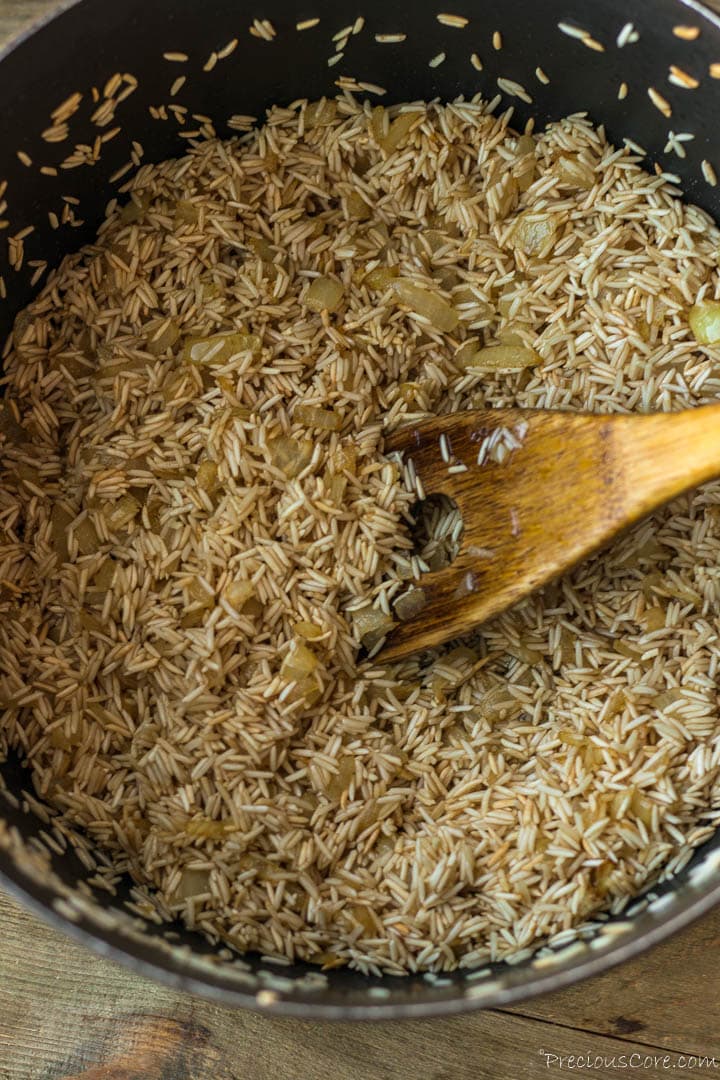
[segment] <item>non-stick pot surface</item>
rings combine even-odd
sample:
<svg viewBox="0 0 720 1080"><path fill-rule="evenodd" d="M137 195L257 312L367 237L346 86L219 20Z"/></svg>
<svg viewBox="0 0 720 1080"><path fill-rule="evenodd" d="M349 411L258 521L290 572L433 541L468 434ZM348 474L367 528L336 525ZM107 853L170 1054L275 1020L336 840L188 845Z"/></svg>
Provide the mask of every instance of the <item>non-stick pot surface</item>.
<svg viewBox="0 0 720 1080"><path fill-rule="evenodd" d="M232 134L225 121L236 113L260 118L267 105L337 93L337 80L353 79L376 88L359 93L383 103L499 94L497 78L520 84L501 103L515 106L518 123L534 116L537 126L579 110L605 126L612 142L630 139L647 152L648 165L675 174L687 197L718 217L720 196L713 182L713 163L720 167L720 146L713 121L720 112L720 82L710 74L720 58L720 21L702 8L675 0L596 0L591 4L568 0L507 0L502 6L471 0L456 8L469 22L463 29L438 22L439 5L423 1L401 12L375 0L355 8L324 0L240 7L235 0L219 0L210 7L193 0L79 0L27 35L0 59L0 95L7 104L0 176L6 180L6 236L23 235L24 253L20 269L15 245L0 244L0 268L8 295L0 304L2 334L44 281L44 270L93 237L107 204L138 165L184 153L191 116L210 117L220 137ZM307 965L278 968L251 956L235 962L222 960L202 937L177 926L159 927L125 910L129 882L113 898L86 885L87 867L72 853L57 854L39 833L49 828L43 808L23 792L30 786L23 764L12 757L2 769L8 796L0 795L3 883L45 916L99 950L177 986L239 1004L316 1017L383 1017L453 1012L522 998L594 973L642 949L703 912L720 897L714 869L720 864L720 842L715 838L698 851L680 876L567 950L478 973L375 979L340 970L319 974ZM57 142L48 137L53 110L77 90L83 99L69 120L69 135ZM684 158L666 149L669 130L690 134ZM349 34L339 60L334 36L363 17L362 30ZM248 31L255 20L269 19L276 35L270 41ZM237 37L239 43L226 58L213 62L212 56ZM171 105L187 106L188 123L178 124ZM403 42L378 43L376 34L406 34ZM182 67L163 56L167 51L189 54ZM689 76L686 83L667 79L672 66ZM179 73L188 77L175 97L169 89ZM116 101L110 121L101 107L110 96ZM318 18L317 26L298 32L297 22ZM617 36L630 21L637 33L625 32L618 47Z"/></svg>

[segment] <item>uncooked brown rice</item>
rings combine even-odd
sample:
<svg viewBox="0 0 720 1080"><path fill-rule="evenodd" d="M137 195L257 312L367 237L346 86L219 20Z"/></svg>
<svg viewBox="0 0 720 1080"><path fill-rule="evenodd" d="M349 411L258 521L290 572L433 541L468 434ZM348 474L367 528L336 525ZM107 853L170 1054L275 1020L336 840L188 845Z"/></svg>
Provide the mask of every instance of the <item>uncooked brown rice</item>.
<svg viewBox="0 0 720 1080"><path fill-rule="evenodd" d="M700 35L700 28L693 25L684 25L680 24L673 27L673 34L680 39L688 41L695 41Z"/></svg>
<svg viewBox="0 0 720 1080"><path fill-rule="evenodd" d="M672 113L672 108L670 104L654 87L650 86L647 90L648 96L655 107L667 118L671 117Z"/></svg>
<svg viewBox="0 0 720 1080"><path fill-rule="evenodd" d="M146 904L164 918L179 916L221 945L373 972L436 971L523 956L543 939L570 945L575 927L595 911L622 911L636 891L683 865L717 820L720 752L717 718L720 484L710 484L651 518L599 557L454 646L389 667L358 656L355 627L368 611L390 617L397 597L458 547L462 523L451 505L436 506L422 547L411 549L409 472L383 456L383 433L417 416L483 405L630 411L672 410L718 399L720 350L695 344L686 310L699 297L720 299L716 265L720 234L704 213L683 203L626 148L616 150L580 115L535 136L532 150L479 100L387 112L357 105L347 93L336 102L271 109L264 127L230 141L202 141L179 160L139 168L126 206L114 205L94 244L66 260L17 323L6 361L0 513L0 653L4 740L27 757L38 797L150 891ZM460 361L467 340L499 345L510 337L531 343L542 363L520 372L481 371ZM457 312L454 329L444 331L400 300L391 282L404 279ZM523 225L531 208L552 239L536 252ZM502 438L518 454L519 432Z"/></svg>

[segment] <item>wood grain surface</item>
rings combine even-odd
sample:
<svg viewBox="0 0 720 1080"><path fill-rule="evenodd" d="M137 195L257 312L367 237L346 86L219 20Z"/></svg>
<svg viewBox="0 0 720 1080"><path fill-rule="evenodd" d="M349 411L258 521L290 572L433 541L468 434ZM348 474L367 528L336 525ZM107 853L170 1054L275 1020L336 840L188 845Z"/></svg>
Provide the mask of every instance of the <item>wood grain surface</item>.
<svg viewBox="0 0 720 1080"><path fill-rule="evenodd" d="M670 1075L706 1076L720 1069L720 911L643 956L588 983L500 1012L485 1012L455 1019L364 1024L327 1024L275 1019L233 1011L161 987L94 955L48 927L0 893L0 1080L515 1080L580 1073L601 1077L636 1075L653 1080ZM0 44L32 19L55 7L55 0L0 0ZM716 1056L715 1064L694 1064L680 1055Z"/></svg>
<svg viewBox="0 0 720 1080"><path fill-rule="evenodd" d="M543 1075L558 1076L572 1070L549 1056L588 1055L610 1059L635 1054L640 1061L659 1061L639 1070L644 1078L668 1075L662 1059L677 1064L680 1055L715 1056L720 1070L720 911L633 962L585 984L500 1012L489 1011L460 1018L364 1024L323 1023L269 1018L224 1008L161 987L85 950L43 924L0 895L0 1080L253 1080L527 1080ZM591 1071L596 1076L622 1076L626 1070L609 1067ZM682 1069L682 1075L702 1075L715 1069Z"/></svg>
<svg viewBox="0 0 720 1080"><path fill-rule="evenodd" d="M717 476L720 457L720 404L676 412L629 415L514 408L462 410L402 426L386 439L386 452L402 452L405 462L411 462L427 496L448 495L460 509L464 530L458 553L449 566L423 575L413 595L421 594L422 604L412 617L395 625L378 656L379 661L397 660L450 641L493 618L606 545L613 538L671 499ZM490 459L478 465L478 447L500 429L516 433L517 446L500 464ZM445 460L439 449L444 441Z"/></svg>

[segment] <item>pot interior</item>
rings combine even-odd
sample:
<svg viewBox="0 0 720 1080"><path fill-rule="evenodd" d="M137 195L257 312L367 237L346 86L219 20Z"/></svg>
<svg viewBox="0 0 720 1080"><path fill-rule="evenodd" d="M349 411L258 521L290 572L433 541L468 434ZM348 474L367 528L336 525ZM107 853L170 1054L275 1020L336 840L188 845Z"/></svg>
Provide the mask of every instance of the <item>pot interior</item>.
<svg viewBox="0 0 720 1080"><path fill-rule="evenodd" d="M93 237L107 206L140 165L183 154L189 133L210 120L221 138L234 134L227 120L239 114L261 118L268 105L333 94L357 81L359 97L378 103L500 95L499 109L514 106L517 127L533 116L538 127L573 112L587 112L618 146L627 138L645 151L649 167L675 175L688 200L720 217L720 191L713 183L713 165L720 170L720 149L713 120L720 114L720 39L720 23L701 9L673 0L609 0L591 5L563 0L509 0L500 7L476 0L456 8L469 21L463 28L438 21L437 8L424 0L398 13L376 0L341 11L329 0L306 3L269 1L261 8L240 10L235 0L219 0L206 10L192 0L121 1L79 0L6 53L0 63L0 97L15 106L6 115L3 165L6 236L21 237L25 252L19 269L10 244L0 244L0 266L6 297L0 303L0 332L8 334L16 314L43 285L47 270ZM31 795L23 762L10 756L1 770L6 791L0 835L6 884L45 915L97 948L196 992L218 995L227 1001L316 1016L384 1016L447 1012L517 999L585 976L639 950L712 905L720 888L711 884L720 853L717 837L698 850L676 881L655 889L621 917L598 921L573 942L486 972L376 979L341 970L320 973L307 965L279 968L252 956L222 960L204 938L177 925L162 928L124 905L131 896L130 882L120 882L115 898L90 884L92 852L80 858L47 842L52 820ZM82 97L62 138L53 111L77 91ZM691 134L684 158L667 148L669 131ZM362 28L349 35L339 60L334 36L363 18ZM274 33L250 33L254 19L269 19ZM404 41L378 42L375 35L407 35ZM172 52L188 54L187 63L164 58ZM188 107L182 124L171 105ZM312 18L320 22L302 31L296 24ZM638 35L626 29L621 47L617 37L630 21ZM235 38L238 42L229 55L216 59ZM173 83L181 74L187 81L172 94ZM683 73L669 82L671 65Z"/></svg>

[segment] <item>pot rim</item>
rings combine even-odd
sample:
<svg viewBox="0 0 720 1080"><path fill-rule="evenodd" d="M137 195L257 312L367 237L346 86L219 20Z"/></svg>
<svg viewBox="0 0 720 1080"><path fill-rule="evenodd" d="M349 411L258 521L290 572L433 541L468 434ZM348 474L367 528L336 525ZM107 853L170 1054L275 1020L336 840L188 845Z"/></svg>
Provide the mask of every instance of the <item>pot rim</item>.
<svg viewBox="0 0 720 1080"><path fill-rule="evenodd" d="M74 921L55 908L57 892L24 872L5 852L0 852L0 888L47 924L102 957L176 991L189 993L223 1005L277 1016L321 1020L388 1020L454 1016L489 1008L502 1007L560 989L606 971L643 952L693 923L720 902L720 876L714 884L691 886L687 881L669 892L677 901L677 908L656 916L655 924L647 928L637 927L607 949L585 955L554 970L528 969L528 981L494 986L492 976L482 985L488 992L468 997L459 985L457 996L426 1001L395 1003L369 999L367 1003L329 1004L325 1002L277 996L276 1000L258 1000L257 992L228 985L221 968L194 973L191 961L185 972L159 948L153 949L152 939L144 946L121 929L109 931L82 914ZM54 8L30 21L0 49L0 63L42 29L72 9L89 0L58 0ZM695 14L714 26L720 41L720 12L713 11L698 0L675 0L679 8Z"/></svg>

